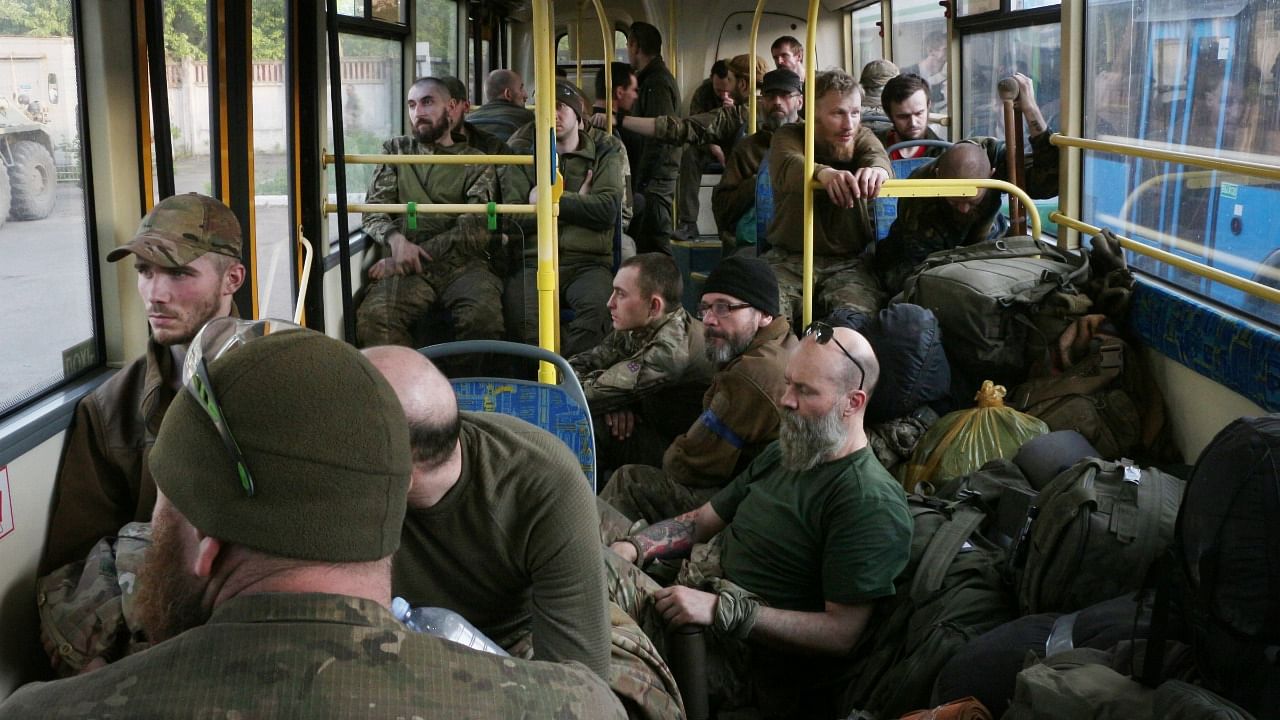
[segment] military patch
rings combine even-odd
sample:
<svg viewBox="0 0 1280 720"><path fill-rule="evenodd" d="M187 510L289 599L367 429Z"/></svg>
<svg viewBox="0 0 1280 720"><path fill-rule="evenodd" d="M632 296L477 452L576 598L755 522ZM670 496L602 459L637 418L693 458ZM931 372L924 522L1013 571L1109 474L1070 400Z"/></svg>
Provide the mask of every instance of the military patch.
<svg viewBox="0 0 1280 720"><path fill-rule="evenodd" d="M628 370L632 373L638 373L642 366L640 362L634 360L627 363Z"/></svg>

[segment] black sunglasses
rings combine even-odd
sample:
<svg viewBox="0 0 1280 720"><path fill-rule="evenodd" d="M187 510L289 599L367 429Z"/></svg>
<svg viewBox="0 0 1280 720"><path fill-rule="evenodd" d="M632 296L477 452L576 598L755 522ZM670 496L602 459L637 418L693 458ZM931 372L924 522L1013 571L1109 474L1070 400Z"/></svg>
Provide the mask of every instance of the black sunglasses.
<svg viewBox="0 0 1280 720"><path fill-rule="evenodd" d="M804 332L806 336L813 335L819 345L824 345L831 340L860 371L858 390L863 390L866 371L861 364L834 336L834 327L822 321L813 321Z"/></svg>

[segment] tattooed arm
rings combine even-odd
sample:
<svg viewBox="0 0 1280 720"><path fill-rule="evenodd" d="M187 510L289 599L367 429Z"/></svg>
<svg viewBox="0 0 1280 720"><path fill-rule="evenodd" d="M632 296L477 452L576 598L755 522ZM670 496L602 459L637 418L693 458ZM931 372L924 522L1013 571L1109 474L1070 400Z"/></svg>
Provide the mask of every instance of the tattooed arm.
<svg viewBox="0 0 1280 720"><path fill-rule="evenodd" d="M706 542L723 530L726 524L708 502L700 507L675 518L654 524L627 538L613 543L611 547L619 556L640 566L652 559L687 556L696 543Z"/></svg>

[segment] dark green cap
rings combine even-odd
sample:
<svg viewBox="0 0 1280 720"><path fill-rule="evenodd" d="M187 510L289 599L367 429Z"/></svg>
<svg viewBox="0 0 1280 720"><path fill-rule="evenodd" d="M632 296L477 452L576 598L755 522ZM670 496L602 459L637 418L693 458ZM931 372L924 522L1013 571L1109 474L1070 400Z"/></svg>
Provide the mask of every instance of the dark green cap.
<svg viewBox="0 0 1280 720"><path fill-rule="evenodd" d="M164 267L179 267L189 264L206 253L213 252L237 259L241 257L241 228L238 220L229 208L217 199L194 193L170 196L157 204L143 219L133 239L128 243L110 252L107 256L108 262L115 262L132 253L156 265Z"/></svg>
<svg viewBox="0 0 1280 720"><path fill-rule="evenodd" d="M394 392L382 375L353 347L311 330L297 330L268 335L233 350L209 365L210 384L255 483L255 494L249 497L209 415L187 391L180 392L167 411L148 462L158 487L194 526L210 536L277 556L323 562L364 562L386 557L398 548L412 464L408 424Z"/></svg>

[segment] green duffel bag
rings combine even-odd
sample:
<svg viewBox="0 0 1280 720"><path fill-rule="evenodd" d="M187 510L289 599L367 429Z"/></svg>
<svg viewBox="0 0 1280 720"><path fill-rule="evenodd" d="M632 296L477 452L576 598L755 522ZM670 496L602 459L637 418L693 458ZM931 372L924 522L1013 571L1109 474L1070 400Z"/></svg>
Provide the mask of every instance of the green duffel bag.
<svg viewBox="0 0 1280 720"><path fill-rule="evenodd" d="M1127 460L1115 462L1088 457L1062 472L1041 490L1033 505L1034 518L1025 547L1014 553L1022 558L1016 570L1018 600L1023 613L1072 612L1140 588L1150 566L1172 541L1185 482L1154 468L1139 468Z"/></svg>
<svg viewBox="0 0 1280 720"><path fill-rule="evenodd" d="M1025 377L1030 363L1038 358L1027 353L1038 353L1056 340L1073 316L1084 313L1090 300L1078 290L1089 277L1088 257L1079 253L1065 253L1050 245L1027 238L1006 238L932 253L904 283L903 300L929 309L935 314L943 330L943 341L949 360L972 377L993 380L1011 387Z"/></svg>
<svg viewBox="0 0 1280 720"><path fill-rule="evenodd" d="M1022 670L1017 677L1013 699L1002 720L1146 720L1153 717L1154 691L1109 666L1112 660L1109 652L1083 648L1055 654Z"/></svg>

